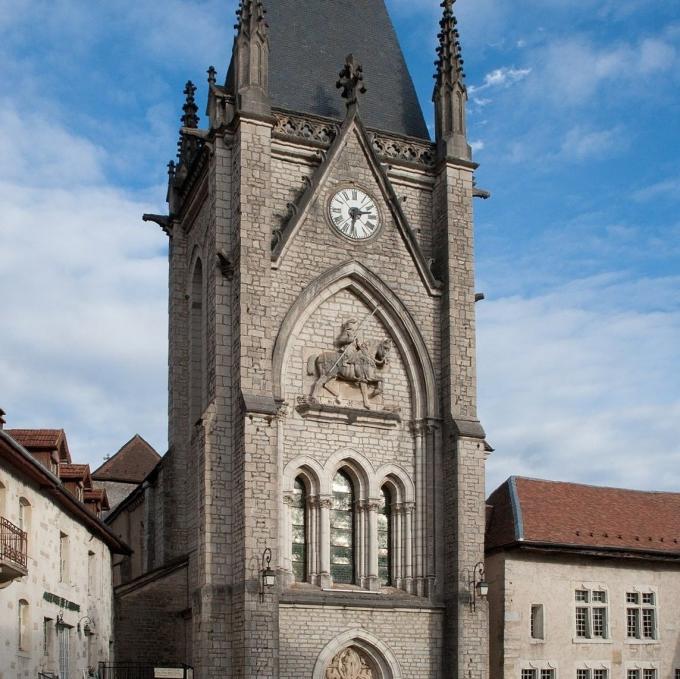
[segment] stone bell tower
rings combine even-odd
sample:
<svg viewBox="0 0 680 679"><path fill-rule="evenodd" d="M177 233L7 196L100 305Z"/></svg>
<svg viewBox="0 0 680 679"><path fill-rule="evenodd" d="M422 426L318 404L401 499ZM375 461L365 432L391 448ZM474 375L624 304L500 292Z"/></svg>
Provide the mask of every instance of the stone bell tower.
<svg viewBox="0 0 680 679"><path fill-rule="evenodd" d="M170 239L169 452L145 491L147 574L117 590L117 652L120 660L191 664L200 678L237 677L380 679L446 677L487 679L487 612L484 600L472 607L471 574L483 557L485 440L476 412L475 333L472 212L474 168L465 129L466 92L452 0L443 1L434 96L436 139L432 143L396 35L382 0L240 0L231 65L222 86L210 67L206 125L201 129L193 84L187 83L177 162L169 165L168 216L145 215L163 227ZM149 628L154 642L145 647L139 630ZM262 576L269 564L276 575L273 587Z"/></svg>

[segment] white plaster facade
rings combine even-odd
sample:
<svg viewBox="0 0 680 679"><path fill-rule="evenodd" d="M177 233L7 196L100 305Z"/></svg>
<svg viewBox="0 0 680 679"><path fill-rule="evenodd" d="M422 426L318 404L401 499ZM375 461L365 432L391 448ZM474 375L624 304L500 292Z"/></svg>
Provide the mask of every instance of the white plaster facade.
<svg viewBox="0 0 680 679"><path fill-rule="evenodd" d="M487 556L486 573L489 583L491 676L500 679L520 679L532 676L530 670L535 669L535 679L675 679L680 672L680 564L671 560L590 556L512 549ZM627 594L635 594L651 594L654 623L653 638L628 638L627 609L636 607L626 601ZM602 636L593 629L592 619L588 618L587 638L576 634L576 608L605 608L605 621ZM576 591L604 592L595 597L604 601L576 602ZM534 639L532 637L532 607L543 607L535 615Z"/></svg>
<svg viewBox="0 0 680 679"><path fill-rule="evenodd" d="M107 543L82 521L73 517L79 512L67 512L54 487L45 489L6 462L4 448L0 457L0 515L27 533L27 575L0 584L0 679L35 679L39 672L53 673L61 679L82 679L90 668L109 659L112 631L111 551Z"/></svg>

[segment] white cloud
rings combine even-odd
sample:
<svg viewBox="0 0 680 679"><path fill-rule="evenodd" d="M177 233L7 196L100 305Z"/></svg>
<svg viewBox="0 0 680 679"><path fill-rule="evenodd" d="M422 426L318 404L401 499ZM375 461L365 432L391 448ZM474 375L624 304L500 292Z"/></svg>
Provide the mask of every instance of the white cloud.
<svg viewBox="0 0 680 679"><path fill-rule="evenodd" d="M469 87L470 94L474 94L492 88L507 88L525 79L531 72L530 68L519 69L510 67L501 67L486 74L482 85Z"/></svg>
<svg viewBox="0 0 680 679"><path fill-rule="evenodd" d="M680 278L629 280L620 276L601 276L574 282L540 296L486 300L479 307L480 416L495 450L488 464L488 485L490 490L511 474L653 489L677 489L680 485L680 394L677 381L671 378L680 362L680 307L677 300L668 300L667 290L680 287ZM644 294L647 310L636 309L635 300ZM649 303L649 296L665 301L664 307Z"/></svg>
<svg viewBox="0 0 680 679"><path fill-rule="evenodd" d="M483 140L481 140L470 141L470 145L473 152L477 152L482 150L486 147Z"/></svg>
<svg viewBox="0 0 680 679"><path fill-rule="evenodd" d="M623 43L601 47L583 36L554 42L535 56L537 63L537 77L532 80L533 92L544 98L544 92L552 92L552 98L560 105L579 105L591 99L605 83L628 84L633 80L661 72L667 72L677 67L677 53L674 47L661 39L645 39L637 44Z"/></svg>
<svg viewBox="0 0 680 679"><path fill-rule="evenodd" d="M614 152L622 150L627 144L627 139L621 126L610 129L598 130L590 129L585 126L575 126L567 132L561 146L561 157L574 160L582 160L598 158L609 155Z"/></svg>
<svg viewBox="0 0 680 679"><path fill-rule="evenodd" d="M138 431L164 452L166 423L165 384L167 332L166 299L167 259L165 237L151 225L140 222L142 212L163 210L157 203L107 185L102 164L107 155L98 147L45 119L33 116L19 123L14 111L0 108L1 173L0 196L4 208L0 217L0 288L3 292L3 317L8 320L0 334L0 373L2 377L2 406L8 413L8 426L65 427L75 458L95 464ZM4 150L10 150L17 167L5 160ZM162 187L152 187L154 196L163 196Z"/></svg>
<svg viewBox="0 0 680 679"><path fill-rule="evenodd" d="M633 195L634 201L643 202L660 199L670 199L675 200L680 199L680 176L666 179L636 191Z"/></svg>

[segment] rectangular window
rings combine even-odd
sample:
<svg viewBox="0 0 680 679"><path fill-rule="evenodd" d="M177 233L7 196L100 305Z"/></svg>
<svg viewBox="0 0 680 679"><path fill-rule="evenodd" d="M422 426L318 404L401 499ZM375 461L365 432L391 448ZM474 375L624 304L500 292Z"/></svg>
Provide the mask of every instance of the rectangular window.
<svg viewBox="0 0 680 679"><path fill-rule="evenodd" d="M555 670L553 669L542 669L541 672L541 676L540 674L541 679L555 679Z"/></svg>
<svg viewBox="0 0 680 679"><path fill-rule="evenodd" d="M51 634L51 618L44 618L43 623L43 655L48 658L51 656L52 639Z"/></svg>
<svg viewBox="0 0 680 679"><path fill-rule="evenodd" d="M590 670L588 669L577 669L576 674L576 679L591 679Z"/></svg>
<svg viewBox="0 0 680 679"><path fill-rule="evenodd" d="M643 679L657 679L657 670L655 669L644 669L643 672Z"/></svg>
<svg viewBox="0 0 680 679"><path fill-rule="evenodd" d="M537 673L536 669L522 669L521 674L521 679L537 679Z"/></svg>
<svg viewBox="0 0 680 679"><path fill-rule="evenodd" d="M627 679L641 679L640 676L640 670L636 669L629 669L627 672Z"/></svg>
<svg viewBox="0 0 680 679"><path fill-rule="evenodd" d="M30 625L29 618L29 607L28 602L24 600L20 600L18 606L19 619L18 620L18 649L21 651L30 651L29 636Z"/></svg>
<svg viewBox="0 0 680 679"><path fill-rule="evenodd" d="M60 582L67 583L69 574L68 570L69 564L69 539L67 534L60 532L59 554L60 576Z"/></svg>
<svg viewBox="0 0 680 679"><path fill-rule="evenodd" d="M641 594L638 592L628 592L626 595L626 619L627 637L630 639L653 640L657 639L657 628L656 617L657 601L655 593L651 592L646 592Z"/></svg>
<svg viewBox="0 0 680 679"><path fill-rule="evenodd" d="M608 599L606 590L598 589L575 589L575 596L576 607L575 612L575 637L582 639L598 638L603 639L608 638Z"/></svg>
<svg viewBox="0 0 680 679"><path fill-rule="evenodd" d="M543 640L544 638L543 606L540 604L533 604L531 608L530 631L532 639Z"/></svg>
<svg viewBox="0 0 680 679"><path fill-rule="evenodd" d="M680 679L680 668L679 668L675 670L675 679Z"/></svg>
<svg viewBox="0 0 680 679"><path fill-rule="evenodd" d="M593 679L608 679L609 674L608 673L608 669L604 669L600 668L598 669L594 669L593 672Z"/></svg>
<svg viewBox="0 0 680 679"><path fill-rule="evenodd" d="M94 552L88 550L88 593L91 595L95 595L97 592L97 583L96 560L96 556Z"/></svg>

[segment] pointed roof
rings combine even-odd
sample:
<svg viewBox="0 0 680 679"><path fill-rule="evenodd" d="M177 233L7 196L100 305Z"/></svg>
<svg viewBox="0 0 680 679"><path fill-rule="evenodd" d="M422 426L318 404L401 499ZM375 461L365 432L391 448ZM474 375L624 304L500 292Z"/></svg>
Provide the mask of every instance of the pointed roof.
<svg viewBox="0 0 680 679"><path fill-rule="evenodd" d="M518 477L511 477L492 493L487 502L492 508L486 536L486 550L527 545L568 549L637 552L680 556L680 493L642 491Z"/></svg>
<svg viewBox="0 0 680 679"><path fill-rule="evenodd" d="M336 89L339 71L350 52L363 66L367 91L361 102L362 117L367 127L428 140L429 135L415 89L394 29L383 0L265 0L266 18L269 28L269 94L273 106L296 112L343 119L345 114L345 104ZM226 82L231 85L233 63Z"/></svg>
<svg viewBox="0 0 680 679"><path fill-rule="evenodd" d="M150 444L136 433L132 438L119 449L112 457L107 460L91 475L95 481L113 481L127 483L141 483L148 474L157 464L161 457Z"/></svg>

